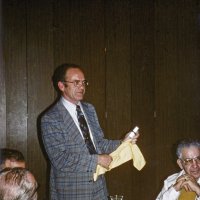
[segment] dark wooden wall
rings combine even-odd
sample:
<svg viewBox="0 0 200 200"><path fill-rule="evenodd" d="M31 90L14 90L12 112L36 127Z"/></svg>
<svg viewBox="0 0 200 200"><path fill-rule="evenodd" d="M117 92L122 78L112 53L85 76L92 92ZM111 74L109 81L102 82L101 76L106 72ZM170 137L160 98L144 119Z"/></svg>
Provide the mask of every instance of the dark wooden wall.
<svg viewBox="0 0 200 200"><path fill-rule="evenodd" d="M93 103L97 110L100 122L107 138L120 138L131 128L136 125L140 126L141 135L138 143L147 161L145 168L140 172L134 169L131 162L125 164L106 174L108 186L110 194L123 194L126 200L154 200L162 186L163 179L170 174L179 170L176 166L173 145L182 138L188 137L199 138L200 122L200 56L199 52L200 10L199 0L170 0L166 1L158 0L32 0L2 0L0 33L1 39L0 58L0 146L16 148L22 151L26 158L28 166L34 173L40 185L39 192L39 200L47 200L48 166L40 139L40 132L37 125L40 113L52 103L55 97L55 93L50 79L55 67L63 62L72 62L85 66L86 76L90 83L86 96L86 100Z"/></svg>

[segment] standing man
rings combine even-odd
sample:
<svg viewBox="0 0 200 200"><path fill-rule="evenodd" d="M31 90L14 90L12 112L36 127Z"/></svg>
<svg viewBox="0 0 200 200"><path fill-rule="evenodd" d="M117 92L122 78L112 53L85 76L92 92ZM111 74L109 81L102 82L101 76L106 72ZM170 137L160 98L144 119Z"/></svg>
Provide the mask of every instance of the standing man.
<svg viewBox="0 0 200 200"><path fill-rule="evenodd" d="M164 185L156 200L200 200L200 141L198 140L192 140L188 139L190 140L184 140L179 143L177 147L177 158L178 156L177 163L181 170L179 173L174 174L170 176L164 181Z"/></svg>
<svg viewBox="0 0 200 200"><path fill-rule="evenodd" d="M98 177L97 181L93 181L93 174L96 170L98 164L106 168L108 168L113 158L107 154L112 152L120 145L121 141L119 140L109 140L104 138L104 135L98 121L97 115L95 109L90 103L82 102L88 82L85 78L83 71L78 65L72 64L63 64L57 68L54 72L52 79L55 89L60 92L61 96L57 103L46 112L42 118L41 125L43 142L47 153L51 163L50 188L51 194L51 200L108 200L108 195L105 180L103 174ZM138 134L132 139L134 144L135 143L139 135ZM123 139L126 140L127 136Z"/></svg>

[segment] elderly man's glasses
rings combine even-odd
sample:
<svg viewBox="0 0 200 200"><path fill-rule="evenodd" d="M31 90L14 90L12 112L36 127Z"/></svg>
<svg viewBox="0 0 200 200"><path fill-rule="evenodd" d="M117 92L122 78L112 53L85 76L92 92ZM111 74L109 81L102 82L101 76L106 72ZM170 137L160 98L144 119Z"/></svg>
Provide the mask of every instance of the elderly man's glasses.
<svg viewBox="0 0 200 200"><path fill-rule="evenodd" d="M190 165L194 163L195 160L199 165L200 161L200 156L193 158L180 159L184 162L185 165Z"/></svg>
<svg viewBox="0 0 200 200"><path fill-rule="evenodd" d="M82 80L76 80L72 81L62 81L65 83L72 83L75 87L84 86L84 87L89 85L88 81L86 80L80 81Z"/></svg>

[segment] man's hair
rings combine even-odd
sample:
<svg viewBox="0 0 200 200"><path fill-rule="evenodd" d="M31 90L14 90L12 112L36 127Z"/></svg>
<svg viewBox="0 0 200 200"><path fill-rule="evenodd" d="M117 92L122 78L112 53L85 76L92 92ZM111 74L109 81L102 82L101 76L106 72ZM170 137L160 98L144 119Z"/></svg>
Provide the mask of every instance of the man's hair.
<svg viewBox="0 0 200 200"><path fill-rule="evenodd" d="M6 168L0 172L0 199L3 200L37 200L37 189L38 185L34 177L31 172L26 169L22 168Z"/></svg>
<svg viewBox="0 0 200 200"><path fill-rule="evenodd" d="M192 146L199 148L200 148L200 140L194 139L183 139L185 140L181 140L178 145L177 147L176 154L178 158L182 158L182 149L184 148L188 148Z"/></svg>
<svg viewBox="0 0 200 200"><path fill-rule="evenodd" d="M54 71L52 78L53 85L56 91L59 92L60 92L59 88L58 87L58 82L60 81L62 81L60 82L65 81L65 76L67 71L72 68L77 68L81 70L82 71L83 71L79 65L75 64L64 63L66 64L59 65Z"/></svg>
<svg viewBox="0 0 200 200"><path fill-rule="evenodd" d="M2 148L1 150L0 148L0 164L2 164L8 159L12 161L25 162L25 159L23 155L20 151L13 149L6 148Z"/></svg>

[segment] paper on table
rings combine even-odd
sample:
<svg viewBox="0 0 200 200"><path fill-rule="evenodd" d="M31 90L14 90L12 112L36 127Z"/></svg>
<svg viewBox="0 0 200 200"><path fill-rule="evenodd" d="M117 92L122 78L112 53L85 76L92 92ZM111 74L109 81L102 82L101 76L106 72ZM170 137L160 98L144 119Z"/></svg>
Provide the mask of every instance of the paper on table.
<svg viewBox="0 0 200 200"><path fill-rule="evenodd" d="M109 169L107 169L99 165L97 165L97 167L96 171L93 176L94 181L96 181L99 175L103 174L108 171L132 159L133 161L133 165L136 169L140 170L144 167L146 163L144 158L139 148L136 144L133 144L129 141L125 141L127 142L123 142L114 152L113 151L110 155L113 159L109 167Z"/></svg>

